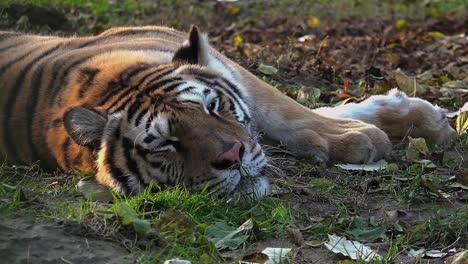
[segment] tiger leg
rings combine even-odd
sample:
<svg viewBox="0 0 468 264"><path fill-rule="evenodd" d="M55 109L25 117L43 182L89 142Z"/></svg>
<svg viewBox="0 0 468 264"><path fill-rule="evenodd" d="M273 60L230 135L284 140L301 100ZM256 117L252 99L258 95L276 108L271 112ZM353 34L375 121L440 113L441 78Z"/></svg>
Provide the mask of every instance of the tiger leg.
<svg viewBox="0 0 468 264"><path fill-rule="evenodd" d="M325 117L317 114L284 95L269 85L263 82L245 70L241 69L242 75L247 81L248 94L252 101L251 106L255 121L260 130L265 132L266 136L274 140L282 142L291 151L299 157L311 157L318 161L332 160L341 162L358 163L366 163L381 159L389 154L391 150L391 144L387 135L381 130L375 126L351 119Z"/></svg>

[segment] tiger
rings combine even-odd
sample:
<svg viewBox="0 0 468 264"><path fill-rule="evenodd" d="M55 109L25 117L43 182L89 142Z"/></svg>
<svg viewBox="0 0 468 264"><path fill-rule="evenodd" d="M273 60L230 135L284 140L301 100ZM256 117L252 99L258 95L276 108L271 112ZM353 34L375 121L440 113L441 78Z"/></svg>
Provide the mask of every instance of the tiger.
<svg viewBox="0 0 468 264"><path fill-rule="evenodd" d="M391 153L392 144L387 134L374 125L348 118L329 117L316 113L280 92L210 46L207 35L193 25L187 33L163 26L114 27L96 36L74 37L40 36L0 31L0 156L9 164L37 164L45 170L92 173L99 183L121 194L136 194L148 189L155 191L180 184L192 191L205 190L214 195L253 194L260 197L268 193L269 183L264 173L269 161L259 141L261 137L280 142L295 156L321 162L369 163L386 157Z"/></svg>

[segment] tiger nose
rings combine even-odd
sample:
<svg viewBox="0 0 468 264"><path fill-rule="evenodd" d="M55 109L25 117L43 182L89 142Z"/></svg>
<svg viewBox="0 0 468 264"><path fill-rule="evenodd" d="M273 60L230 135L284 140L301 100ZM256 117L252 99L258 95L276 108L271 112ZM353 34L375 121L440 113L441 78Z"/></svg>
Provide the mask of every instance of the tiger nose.
<svg viewBox="0 0 468 264"><path fill-rule="evenodd" d="M233 164L241 161L244 153L244 147L242 143L240 142L236 142L232 143L224 143L223 146L223 153L219 155L217 159L219 163L220 162L229 162L233 163Z"/></svg>

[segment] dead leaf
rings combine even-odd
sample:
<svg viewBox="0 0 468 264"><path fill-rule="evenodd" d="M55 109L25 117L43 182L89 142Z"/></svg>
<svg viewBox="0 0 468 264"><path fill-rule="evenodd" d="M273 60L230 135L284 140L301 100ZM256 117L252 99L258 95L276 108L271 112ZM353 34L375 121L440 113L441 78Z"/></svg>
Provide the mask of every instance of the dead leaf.
<svg viewBox="0 0 468 264"><path fill-rule="evenodd" d="M302 234L300 230L297 228L287 228L287 231L286 229L289 238L293 243L299 246L300 246L304 243L304 239Z"/></svg>
<svg viewBox="0 0 468 264"><path fill-rule="evenodd" d="M456 122L456 130L459 135L463 134L464 133L468 130L468 112L461 112L459 116L457 117Z"/></svg>
<svg viewBox="0 0 468 264"><path fill-rule="evenodd" d="M273 75L277 73L278 71L278 69L273 66L262 64L264 63L261 63L258 68L259 71L266 75Z"/></svg>
<svg viewBox="0 0 468 264"><path fill-rule="evenodd" d="M407 75L399 69L395 70L397 71L393 71L392 75L396 82L399 88L403 91L408 95L412 96L419 95L426 93L428 89L428 87L418 83L416 78Z"/></svg>
<svg viewBox="0 0 468 264"><path fill-rule="evenodd" d="M101 202L106 203L113 201L114 199L113 195L111 190L105 186L97 182L94 176L91 176L80 179L76 186L77 191L82 194L85 198L89 200Z"/></svg>
<svg viewBox="0 0 468 264"><path fill-rule="evenodd" d="M404 19L400 19L395 22L395 26L397 29L401 29L406 28L409 26L408 22Z"/></svg>
<svg viewBox="0 0 468 264"><path fill-rule="evenodd" d="M312 241L308 241L304 242L304 245L314 248L317 248L323 246L325 242L317 240L310 240Z"/></svg>
<svg viewBox="0 0 468 264"><path fill-rule="evenodd" d="M234 35L233 40L234 46L239 47L243 45L244 44L244 40L243 40L242 36L241 36L237 34L238 35Z"/></svg>
<svg viewBox="0 0 468 264"><path fill-rule="evenodd" d="M418 160L421 158L421 154L425 155L429 155L429 150L427 146L426 142L424 138L416 138L408 137L409 141L409 143L406 154L407 158L411 160Z"/></svg>
<svg viewBox="0 0 468 264"><path fill-rule="evenodd" d="M337 236L333 234L334 235L328 235L329 241L325 245L328 249L335 253L339 253L345 256L349 257L354 260L362 260L366 262L369 262L375 259L381 259L381 256L377 252L357 241L348 240L344 237Z"/></svg>
<svg viewBox="0 0 468 264"><path fill-rule="evenodd" d="M455 181L460 184L467 186L468 186L468 171L465 170L460 172L455 175Z"/></svg>
<svg viewBox="0 0 468 264"><path fill-rule="evenodd" d="M336 164L335 166L345 170L352 170L371 171L377 171L384 170L386 169L388 164L387 163L385 160L380 160L374 163L364 164Z"/></svg>
<svg viewBox="0 0 468 264"><path fill-rule="evenodd" d="M411 249L408 253L409 258L410 257L417 258L422 258L424 256L424 252L427 251L423 248L422 248L418 250Z"/></svg>
<svg viewBox="0 0 468 264"><path fill-rule="evenodd" d="M177 258L172 258L174 259L167 260L163 263L166 264L190 264L193 262L186 260L179 259Z"/></svg>
<svg viewBox="0 0 468 264"><path fill-rule="evenodd" d="M284 260L287 256L291 250L291 248L268 248L270 247L263 249L262 253L267 255L269 259L266 263L267 264L273 264L280 263L284 263Z"/></svg>
<svg viewBox="0 0 468 264"><path fill-rule="evenodd" d="M257 252L244 256L240 262L241 263L257 263L261 264L266 263L269 259L268 255L265 254L260 252Z"/></svg>
<svg viewBox="0 0 468 264"><path fill-rule="evenodd" d="M316 27L320 25L320 19L318 17L312 16L308 18L307 23L308 26L314 28L312 27Z"/></svg>
<svg viewBox="0 0 468 264"><path fill-rule="evenodd" d="M464 251L458 253L453 256L447 258L446 261L447 264L467 264L468 262L468 250L464 250Z"/></svg>

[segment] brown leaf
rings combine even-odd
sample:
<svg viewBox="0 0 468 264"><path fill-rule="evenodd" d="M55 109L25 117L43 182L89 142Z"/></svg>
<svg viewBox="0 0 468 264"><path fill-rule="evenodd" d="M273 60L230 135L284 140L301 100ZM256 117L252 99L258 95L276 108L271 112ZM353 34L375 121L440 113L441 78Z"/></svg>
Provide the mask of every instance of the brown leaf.
<svg viewBox="0 0 468 264"><path fill-rule="evenodd" d="M287 233L290 240L295 244L299 246L300 246L304 243L304 239L302 234L300 230L297 228L287 228Z"/></svg>

